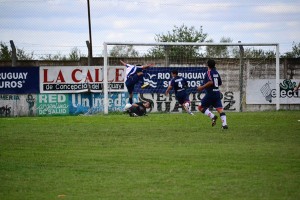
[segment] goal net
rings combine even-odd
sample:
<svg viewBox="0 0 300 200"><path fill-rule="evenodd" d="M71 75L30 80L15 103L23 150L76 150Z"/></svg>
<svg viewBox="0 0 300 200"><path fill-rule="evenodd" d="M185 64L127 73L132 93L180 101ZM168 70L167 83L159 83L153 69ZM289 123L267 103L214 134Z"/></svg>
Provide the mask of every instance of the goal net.
<svg viewBox="0 0 300 200"><path fill-rule="evenodd" d="M188 83L188 91L190 95L191 107L192 112L196 112L197 106L205 94L196 91L198 86L202 84L207 67L206 63L209 58L216 60L216 67L222 78L223 84L220 88L222 95L222 101L224 109L230 111L241 111L246 110L247 106L246 98L248 86L247 82L251 79L250 84L256 81L256 79L272 79L272 84L264 84L255 91L250 91L249 95L260 96L264 98L270 98L270 91L273 95L271 98L274 109L279 109L279 60L279 47L278 43L270 44L226 43L182 43L178 42L174 43L128 43L106 42L103 46L103 110L105 114L115 111L121 111L128 102L129 96L125 84L126 69L120 60L132 65L145 65L153 62L154 66L144 70L143 81L148 83L149 87L142 89L140 84L136 84L134 91L133 102L149 101L153 104L150 112L182 112L182 108L175 99L174 91L168 96L164 95L171 77L170 73L174 68L178 71L180 75L186 78ZM262 47L269 50L262 51Z"/></svg>

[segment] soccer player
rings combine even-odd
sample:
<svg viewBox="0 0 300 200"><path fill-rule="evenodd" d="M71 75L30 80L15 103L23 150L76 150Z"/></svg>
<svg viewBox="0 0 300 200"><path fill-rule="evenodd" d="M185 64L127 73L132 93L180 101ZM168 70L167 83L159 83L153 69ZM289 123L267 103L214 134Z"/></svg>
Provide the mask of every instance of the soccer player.
<svg viewBox="0 0 300 200"><path fill-rule="evenodd" d="M172 78L169 83L169 85L165 93L166 95L167 96L168 96L171 89L174 89L176 99L179 103L186 111L188 113L191 115L195 115L190 111L190 104L189 95L186 91L187 83L185 78L178 75L178 71L176 70L174 70L171 72Z"/></svg>
<svg viewBox="0 0 300 200"><path fill-rule="evenodd" d="M149 83L144 83L143 74L143 70L149 67L154 65L155 64L143 65L144 66L137 65L133 65L126 63L121 60L120 61L125 67L126 65L126 79L125 83L129 94L129 103L132 104L133 102L133 93L135 85L136 84L139 82L141 83L141 88L143 89L149 86Z"/></svg>
<svg viewBox="0 0 300 200"><path fill-rule="evenodd" d="M133 103L130 108L126 109L126 113L130 114L128 115L132 117L145 116L146 114L146 109L151 107L151 103L148 101L143 102Z"/></svg>
<svg viewBox="0 0 300 200"><path fill-rule="evenodd" d="M199 111L211 118L212 122L212 126L216 126L216 121L218 117L212 113L209 109L210 106L213 106L218 112L222 121L222 129L228 129L227 121L226 118L226 114L224 113L222 104L221 99L221 95L219 90L219 86L222 85L222 81L220 76L216 69L215 64L216 64L214 60L209 59L207 62L208 68L208 70L205 75L203 85L200 86L196 89L201 92L201 91L206 90L206 93L204 97L201 101L201 105L198 106Z"/></svg>

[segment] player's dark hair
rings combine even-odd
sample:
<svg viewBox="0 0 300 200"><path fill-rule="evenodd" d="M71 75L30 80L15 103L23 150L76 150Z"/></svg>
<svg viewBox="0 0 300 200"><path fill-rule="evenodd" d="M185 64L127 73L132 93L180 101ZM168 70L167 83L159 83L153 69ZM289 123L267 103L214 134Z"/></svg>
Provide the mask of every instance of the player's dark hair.
<svg viewBox="0 0 300 200"><path fill-rule="evenodd" d="M172 70L172 72L170 73L177 75L178 75L178 71L176 70Z"/></svg>
<svg viewBox="0 0 300 200"><path fill-rule="evenodd" d="M145 103L148 102L149 104L149 108L152 108L153 106L153 102L151 101L145 101Z"/></svg>
<svg viewBox="0 0 300 200"><path fill-rule="evenodd" d="M207 62L208 67L211 68L215 68L216 63L215 62L215 61L211 59L210 58Z"/></svg>

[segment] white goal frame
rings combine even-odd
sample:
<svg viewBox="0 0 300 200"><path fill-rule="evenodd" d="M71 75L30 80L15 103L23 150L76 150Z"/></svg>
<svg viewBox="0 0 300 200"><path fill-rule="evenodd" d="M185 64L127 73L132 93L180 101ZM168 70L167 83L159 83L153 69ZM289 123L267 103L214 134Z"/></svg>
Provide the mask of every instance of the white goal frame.
<svg viewBox="0 0 300 200"><path fill-rule="evenodd" d="M110 45L124 45L145 46L275 46L276 48L276 110L280 110L280 99L279 95L280 95L279 87L280 81L279 54L279 43L203 43L181 42L165 42L147 43L125 42L104 42L103 45L103 55L104 59L103 74L103 88L104 98L103 102L104 106L104 114L108 114L108 57L107 46Z"/></svg>

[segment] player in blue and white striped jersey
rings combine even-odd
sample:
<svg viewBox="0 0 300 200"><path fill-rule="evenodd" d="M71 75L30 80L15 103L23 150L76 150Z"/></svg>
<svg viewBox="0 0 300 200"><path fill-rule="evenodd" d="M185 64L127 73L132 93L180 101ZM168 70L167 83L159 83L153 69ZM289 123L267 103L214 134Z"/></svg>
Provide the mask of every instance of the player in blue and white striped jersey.
<svg viewBox="0 0 300 200"><path fill-rule="evenodd" d="M200 86L196 89L199 91L205 90L206 91L206 95L204 97L201 101L201 105L198 106L199 111L211 118L212 122L212 126L216 126L216 121L218 117L212 113L209 109L209 107L213 106L218 112L222 121L222 128L224 129L228 129L226 114L224 113L222 104L221 99L221 94L219 88L222 84L222 81L220 76L215 67L215 61L210 59L207 63L208 67L208 70L205 75L203 85Z"/></svg>
<svg viewBox="0 0 300 200"><path fill-rule="evenodd" d="M184 77L178 76L178 72L177 70L173 70L171 73L171 74L173 78L170 80L169 85L165 93L166 95L167 96L168 96L171 89L174 89L176 99L179 103L189 114L194 115L190 110L190 104L189 95L186 90L187 84L186 80Z"/></svg>
<svg viewBox="0 0 300 200"><path fill-rule="evenodd" d="M141 88L143 89L149 86L149 83L144 83L143 74L143 70L149 67L154 65L155 64L143 65L144 66L138 65L133 65L126 63L121 60L120 61L125 67L126 65L126 79L125 84L127 88L129 95L129 103L132 104L133 102L133 93L135 85L135 84L139 83L141 84Z"/></svg>

